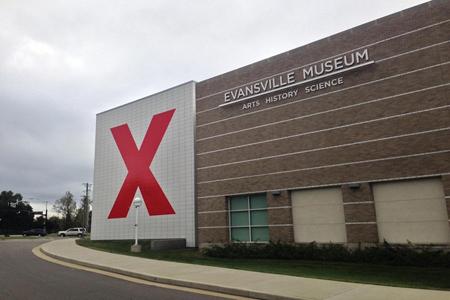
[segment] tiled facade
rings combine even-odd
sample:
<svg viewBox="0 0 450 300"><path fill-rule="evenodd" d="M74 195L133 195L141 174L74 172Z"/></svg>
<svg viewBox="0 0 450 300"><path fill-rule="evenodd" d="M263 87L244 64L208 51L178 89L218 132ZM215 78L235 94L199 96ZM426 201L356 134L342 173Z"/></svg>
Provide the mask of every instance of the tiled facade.
<svg viewBox="0 0 450 300"><path fill-rule="evenodd" d="M150 215L146 205L150 202L149 211L154 210L157 203L152 197L145 198L139 211L139 239L146 239L183 238L189 247L194 247L196 242L195 233L194 151L194 131L195 113L193 105L194 101L195 83L189 82L182 85L110 110L97 115L96 134L96 144L94 182L92 230L91 235L92 240L125 239L134 239L135 209L132 205L126 207L125 217L111 218L110 214L114 204L129 172L111 130L127 123L133 141L138 149L142 149L143 140L147 133L149 126L153 121L154 116L168 111L175 110L159 146L149 167L172 207L175 213L163 215ZM145 187L139 186L134 196L142 197L140 189ZM151 154L147 147L146 159Z"/></svg>

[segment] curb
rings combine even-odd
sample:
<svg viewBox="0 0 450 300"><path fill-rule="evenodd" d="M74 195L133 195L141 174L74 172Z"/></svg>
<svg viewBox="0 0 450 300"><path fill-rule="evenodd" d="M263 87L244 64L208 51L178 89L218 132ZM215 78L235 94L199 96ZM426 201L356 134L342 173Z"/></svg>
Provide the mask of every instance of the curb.
<svg viewBox="0 0 450 300"><path fill-rule="evenodd" d="M42 253L50 257L66 262L91 268L118 274L145 280L153 282L178 286L203 290L250 298L254 298L268 300L298 300L302 298L294 298L271 294L248 290L207 284L198 282L175 279L164 277L144 274L112 267L103 266L90 263L69 258L52 253L49 252L43 248L44 244L39 247L39 249Z"/></svg>

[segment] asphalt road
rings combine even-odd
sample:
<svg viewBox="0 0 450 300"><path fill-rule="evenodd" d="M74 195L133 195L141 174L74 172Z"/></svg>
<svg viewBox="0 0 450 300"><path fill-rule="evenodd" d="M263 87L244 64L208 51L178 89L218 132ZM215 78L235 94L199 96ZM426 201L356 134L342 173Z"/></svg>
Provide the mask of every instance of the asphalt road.
<svg viewBox="0 0 450 300"><path fill-rule="evenodd" d="M134 283L90 272L65 267L45 261L35 256L31 250L38 245L47 241L45 240L28 240L10 240L0 241L0 299L4 300L15 299L119 299L198 299L222 299L204 295Z"/></svg>

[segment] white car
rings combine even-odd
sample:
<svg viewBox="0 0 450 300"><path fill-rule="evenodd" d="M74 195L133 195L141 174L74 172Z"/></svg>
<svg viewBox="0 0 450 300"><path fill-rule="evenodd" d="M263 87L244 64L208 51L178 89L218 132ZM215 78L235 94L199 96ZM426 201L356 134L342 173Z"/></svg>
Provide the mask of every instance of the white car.
<svg viewBox="0 0 450 300"><path fill-rule="evenodd" d="M58 236L62 237L69 236L74 236L81 237L85 235L86 231L86 229L84 228L70 228L64 231L60 231L58 232Z"/></svg>

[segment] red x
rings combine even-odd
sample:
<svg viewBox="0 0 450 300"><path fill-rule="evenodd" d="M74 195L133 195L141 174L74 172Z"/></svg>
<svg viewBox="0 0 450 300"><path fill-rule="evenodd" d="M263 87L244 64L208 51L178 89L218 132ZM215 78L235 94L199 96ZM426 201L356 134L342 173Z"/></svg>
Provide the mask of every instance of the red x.
<svg viewBox="0 0 450 300"><path fill-rule="evenodd" d="M168 111L154 115L150 123L147 131L140 148L138 149L127 124L112 128L111 131L122 157L128 170L128 173L120 190L108 217L108 219L117 218L126 218L138 186L140 190L148 211L149 215L155 215L176 214L150 169L150 165L154 157L164 135L175 111L174 109Z"/></svg>

